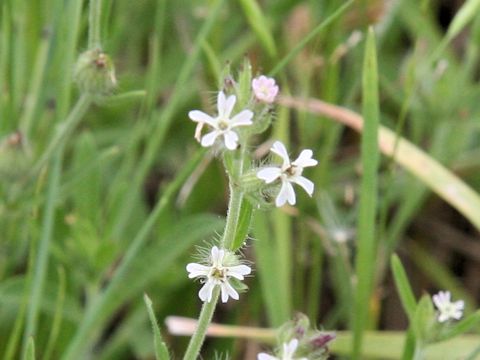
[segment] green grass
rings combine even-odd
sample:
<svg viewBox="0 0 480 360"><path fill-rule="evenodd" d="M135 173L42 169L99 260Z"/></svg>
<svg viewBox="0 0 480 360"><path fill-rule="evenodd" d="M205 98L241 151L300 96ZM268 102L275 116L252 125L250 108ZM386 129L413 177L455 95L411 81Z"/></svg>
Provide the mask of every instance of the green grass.
<svg viewBox="0 0 480 360"><path fill-rule="evenodd" d="M197 318L201 305L197 295L200 285L189 280L185 268L197 249L221 237L228 204L229 183L221 159L212 156L193 139L195 124L188 119L187 111L200 108L211 114L227 62L235 79L249 58L254 74L274 74L283 95L296 98L296 105L288 104L286 97L275 106L273 128L255 137L252 147L273 139L282 139L293 156L309 147L320 164L304 174L316 183L313 199L298 191L296 209L268 210L254 208L239 195L237 225L228 231L229 245L236 249L248 238L244 253L255 269L239 302L218 305L214 322L251 327L277 328L299 311L309 315L313 324L341 333L331 349L343 359L408 358L421 352L426 358L462 356L474 358L478 352L478 290L475 279L480 222L480 136L479 75L480 1L469 0L456 7L445 2L404 0L384 9L378 0L305 0L178 1L150 0L139 2L119 1L7 0L0 3L0 251L0 359L132 359L164 358L166 349L176 358L182 358L188 340L168 334L163 321L169 315ZM93 46L101 46L114 62L118 84L113 93L100 99L81 94L74 83L73 70L78 55ZM421 336L429 309L428 296L444 288L467 303L465 319L438 335L448 341L424 345ZM254 336L245 342L217 339L207 342L201 354L208 360L220 352L238 360L258 344ZM314 107L314 98L336 105L334 117ZM352 111L356 124L341 120L347 109ZM350 41L354 30L363 36L357 44ZM240 172L262 159L247 159ZM20 142L11 141L16 130L23 134ZM89 5L96 6L99 11L89 14ZM242 92L250 82L244 79Z"/></svg>

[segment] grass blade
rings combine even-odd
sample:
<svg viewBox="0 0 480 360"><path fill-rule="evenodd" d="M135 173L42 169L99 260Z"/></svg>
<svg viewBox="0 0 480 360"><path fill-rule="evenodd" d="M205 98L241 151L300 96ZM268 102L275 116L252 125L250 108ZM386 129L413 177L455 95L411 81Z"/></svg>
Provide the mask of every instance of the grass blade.
<svg viewBox="0 0 480 360"><path fill-rule="evenodd" d="M402 305L410 321L413 319L413 315L415 311L416 305L416 301L407 276L404 268L398 256L394 254L391 259L391 269L393 274L396 287L399 294Z"/></svg>
<svg viewBox="0 0 480 360"><path fill-rule="evenodd" d="M154 338L155 354L156 360L166 360L170 359L167 346L166 345L162 338L158 324L152 306L152 302L148 295L144 293L144 300L147 307L148 313L151 323L154 334Z"/></svg>
<svg viewBox="0 0 480 360"><path fill-rule="evenodd" d="M379 119L378 88L378 78L374 31L370 29L367 37L363 73L363 113L365 121L364 130L362 134L361 157L363 171L361 185L358 225L358 239L356 263L356 272L358 280L355 297L353 317L353 357L357 359L361 357L363 334L369 319L369 303L373 286L376 245L375 225L377 204L377 175L379 160L379 153L377 144Z"/></svg>

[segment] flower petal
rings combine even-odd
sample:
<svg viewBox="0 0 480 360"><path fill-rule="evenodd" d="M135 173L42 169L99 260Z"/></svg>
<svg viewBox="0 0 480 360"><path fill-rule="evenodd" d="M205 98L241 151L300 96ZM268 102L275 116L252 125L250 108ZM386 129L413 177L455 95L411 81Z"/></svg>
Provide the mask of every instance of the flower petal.
<svg viewBox="0 0 480 360"><path fill-rule="evenodd" d="M203 276L207 276L211 268L197 263L189 263L186 267L186 269L189 273L188 278L193 278Z"/></svg>
<svg viewBox="0 0 480 360"><path fill-rule="evenodd" d="M252 121L253 115L254 115L252 111L247 109L242 111L233 117L229 122L231 127L252 125L250 124L254 123Z"/></svg>
<svg viewBox="0 0 480 360"><path fill-rule="evenodd" d="M251 273L251 269L249 266L245 265L239 265L235 266L232 266L227 268L228 272L228 276L236 278L240 280L244 280L244 275L247 275Z"/></svg>
<svg viewBox="0 0 480 360"><path fill-rule="evenodd" d="M224 132L224 138L225 146L230 150L234 150L237 148L238 144L238 136L236 132L232 130L231 130Z"/></svg>
<svg viewBox="0 0 480 360"><path fill-rule="evenodd" d="M282 181L282 185L279 194L277 195L276 202L276 206L279 207L283 206L288 200L289 205L294 205L296 201L295 193L292 186L290 182L286 181Z"/></svg>
<svg viewBox="0 0 480 360"><path fill-rule="evenodd" d="M217 127L217 121L209 115L201 111L197 110L193 110L188 113L189 118L193 121L195 122L202 123L206 123L213 127Z"/></svg>
<svg viewBox="0 0 480 360"><path fill-rule="evenodd" d="M204 147L209 147L213 145L216 139L220 134L220 132L216 130L213 131L203 136L201 140L201 145Z"/></svg>
<svg viewBox="0 0 480 360"><path fill-rule="evenodd" d="M211 250L211 257L212 265L213 267L217 267L222 266L223 261L225 254L225 250L221 249L220 250L217 246L213 246Z"/></svg>
<svg viewBox="0 0 480 360"><path fill-rule="evenodd" d="M300 154L296 160L292 162L293 165L304 168L307 167L314 166L318 164L318 160L312 159L313 152L309 149L304 149Z"/></svg>
<svg viewBox="0 0 480 360"><path fill-rule="evenodd" d="M271 183L281 176L282 172L280 168L276 167L267 167L258 171L256 175L260 179L264 180L267 184Z"/></svg>
<svg viewBox="0 0 480 360"><path fill-rule="evenodd" d="M293 339L287 344L283 344L283 354L282 354L284 358L292 358L298 346L298 341L297 339Z"/></svg>
<svg viewBox="0 0 480 360"><path fill-rule="evenodd" d="M198 294L200 299L205 302L210 302L212 298L212 295L215 284L213 281L208 280L203 286L200 290Z"/></svg>
<svg viewBox="0 0 480 360"><path fill-rule="evenodd" d="M308 179L302 176L295 176L297 177L293 177L290 179L293 183L294 182L300 186L306 191L309 196L312 196L314 189L314 183Z"/></svg>
<svg viewBox="0 0 480 360"><path fill-rule="evenodd" d="M272 146L271 151L282 157L283 161L283 167L286 167L290 165L290 159L286 149L283 143L279 141L275 141L273 145Z"/></svg>
<svg viewBox="0 0 480 360"><path fill-rule="evenodd" d="M234 299L237 300L239 299L239 295L237 291L230 285L228 281L226 281L221 284L222 302L227 302L229 296Z"/></svg>
<svg viewBox="0 0 480 360"><path fill-rule="evenodd" d="M217 108L218 116L219 118L224 117L224 112L226 105L226 97L222 90L218 93L217 100Z"/></svg>

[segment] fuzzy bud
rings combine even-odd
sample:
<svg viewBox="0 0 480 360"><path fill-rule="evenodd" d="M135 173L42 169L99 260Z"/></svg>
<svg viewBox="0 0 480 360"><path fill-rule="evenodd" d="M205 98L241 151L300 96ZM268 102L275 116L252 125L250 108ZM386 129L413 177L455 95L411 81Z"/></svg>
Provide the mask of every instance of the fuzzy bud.
<svg viewBox="0 0 480 360"><path fill-rule="evenodd" d="M88 50L80 55L75 66L74 73L74 79L81 91L94 97L102 97L110 94L116 86L117 84L113 62L109 56L99 49L94 49L92 50Z"/></svg>

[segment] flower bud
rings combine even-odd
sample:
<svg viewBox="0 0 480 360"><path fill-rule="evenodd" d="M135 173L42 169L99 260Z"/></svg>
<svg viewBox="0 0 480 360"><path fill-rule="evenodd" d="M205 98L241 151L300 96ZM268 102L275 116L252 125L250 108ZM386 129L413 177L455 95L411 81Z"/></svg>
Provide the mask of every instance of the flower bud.
<svg viewBox="0 0 480 360"><path fill-rule="evenodd" d="M113 62L109 56L99 49L95 49L91 50L88 50L80 55L75 66L74 73L74 79L81 91L94 97L102 97L110 94L117 84Z"/></svg>
<svg viewBox="0 0 480 360"><path fill-rule="evenodd" d="M9 135L0 141L0 178L9 181L14 181L16 180L27 172L30 164L30 159L23 135L19 131Z"/></svg>

